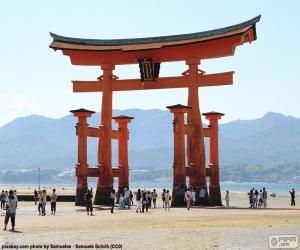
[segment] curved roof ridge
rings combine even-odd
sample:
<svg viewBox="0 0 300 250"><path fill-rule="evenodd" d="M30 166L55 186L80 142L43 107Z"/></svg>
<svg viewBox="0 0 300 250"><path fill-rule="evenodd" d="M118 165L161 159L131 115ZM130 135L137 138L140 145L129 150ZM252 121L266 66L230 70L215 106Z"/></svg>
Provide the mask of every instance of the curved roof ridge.
<svg viewBox="0 0 300 250"><path fill-rule="evenodd" d="M116 39L95 39L75 38L63 36L58 35L50 32L50 35L53 39L53 41L58 42L70 44L84 45L105 46L111 46L130 45L147 44L165 42L185 40L201 38L214 35L218 35L234 31L255 25L260 19L262 15L259 15L249 20L238 24L230 26L225 27L211 30L193 33L177 35L163 36L152 37L138 38ZM255 35L254 40L257 39Z"/></svg>

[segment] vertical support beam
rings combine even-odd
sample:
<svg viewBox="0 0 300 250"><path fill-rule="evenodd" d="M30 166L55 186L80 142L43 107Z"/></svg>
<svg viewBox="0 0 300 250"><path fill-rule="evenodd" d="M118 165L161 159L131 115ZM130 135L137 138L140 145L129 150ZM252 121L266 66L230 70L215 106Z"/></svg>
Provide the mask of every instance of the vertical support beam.
<svg viewBox="0 0 300 250"><path fill-rule="evenodd" d="M192 108L188 110L187 123L188 128L187 139L187 154L188 166L193 169L193 174L190 178L190 185L194 185L196 188L196 204L199 204L199 191L202 186L206 186L206 180L205 157L205 152L203 134L202 123L200 109L199 105L198 86L198 65L200 64L200 60L197 58L188 58L185 63L189 66L188 73L189 77L188 98L188 106Z"/></svg>
<svg viewBox="0 0 300 250"><path fill-rule="evenodd" d="M112 159L112 144L111 140L112 130L112 98L113 94L112 89L112 72L114 68L114 65L108 64L104 64L100 66L103 71L103 91L102 98L101 119L101 123L103 131L103 138L99 139L98 150L98 166L100 169L100 177L98 178L97 187L94 204L110 205L109 197L111 192L113 188L113 184Z"/></svg>
<svg viewBox="0 0 300 250"><path fill-rule="evenodd" d="M133 117L123 116L115 116L117 117L113 117L113 118L118 125L119 134L118 145L118 166L120 170L119 182L118 189L119 193L122 193L125 187L129 188L129 177L128 156L128 140L129 138L128 123L130 123L132 119L135 119Z"/></svg>
<svg viewBox="0 0 300 250"><path fill-rule="evenodd" d="M185 157L185 133L184 114L187 113L190 107L177 104L179 105L170 106L166 107L171 110L169 111L174 114L173 126L174 138L174 152L173 175L173 185L172 206L184 206L184 192L180 192L180 189L184 190L183 189L186 185L186 173L185 168L186 170Z"/></svg>
<svg viewBox="0 0 300 250"><path fill-rule="evenodd" d="M88 167L87 158L87 138L88 128L87 117L89 117L95 112L84 109L79 109L77 110L71 110L71 111L74 115L74 116L78 118L78 122L76 125L76 133L78 137L78 160L75 168L76 172L77 180L76 192L75 203L76 206L85 206L84 195L86 193L88 188L87 177L87 171Z"/></svg>
<svg viewBox="0 0 300 250"><path fill-rule="evenodd" d="M219 165L218 140L218 120L225 114L214 112L210 112L202 114L209 120L210 132L210 181L209 192L211 204L215 206L222 206L221 194L220 189L219 169Z"/></svg>

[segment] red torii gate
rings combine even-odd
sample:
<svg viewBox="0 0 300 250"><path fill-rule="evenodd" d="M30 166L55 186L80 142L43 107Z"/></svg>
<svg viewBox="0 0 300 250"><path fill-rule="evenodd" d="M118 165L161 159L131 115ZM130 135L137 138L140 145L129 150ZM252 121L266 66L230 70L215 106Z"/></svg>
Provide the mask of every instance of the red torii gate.
<svg viewBox="0 0 300 250"><path fill-rule="evenodd" d="M207 171L211 180L210 193L212 205L221 205L219 179L217 138L218 138L217 121L223 114L214 112L203 114L210 120L210 128L203 128L199 105L198 88L232 84L234 71L214 74L207 74L198 68L201 60L229 56L233 55L237 46L256 40L256 24L260 19L260 15L252 19L242 23L224 28L203 32L181 35L128 39L101 40L95 39L86 39L65 37L50 33L53 39L50 48L62 51L64 55L69 56L73 65L101 66L103 73L96 81L73 81L73 92L102 92L101 125L99 129L88 127L86 120L93 112L86 110L76 110L72 112L79 118L77 129L78 139L83 142L79 145L77 171L77 205L81 204L82 200L79 196L86 190L87 184L85 180L87 176L98 176L98 181L94 204L108 204L108 198L113 186L113 177L122 175L126 180L124 185L128 184L128 159L126 168L112 169L111 156L111 139L119 139L119 144L123 157L127 159L127 152L122 147L127 148L127 137L123 134L123 140L121 144L120 135L121 131L112 131L112 97L113 91L147 90L171 88L188 88L188 106L169 106L175 116L175 120L180 122L174 123L174 182L173 205L179 205L175 198L179 185L185 184L185 176L190 176L190 184L196 187L198 193L200 186L206 186ZM160 63L173 61L185 61L188 68L181 76L171 77L159 77ZM98 168L88 168L86 156L85 139L88 135L99 137L98 156ZM112 73L116 66L126 64L140 64L141 79L120 79ZM210 172L206 167L204 144L203 136L210 136ZM184 153L185 147L182 143L178 152L178 145L185 133L187 137L186 155L187 159L187 168L185 164L185 156L180 154ZM133 118L125 118L126 122L121 122L122 118L115 118L119 125L126 124ZM184 112L187 112L187 125L182 124ZM177 127L180 131L180 135L175 135ZM175 178L177 172L180 177Z"/></svg>

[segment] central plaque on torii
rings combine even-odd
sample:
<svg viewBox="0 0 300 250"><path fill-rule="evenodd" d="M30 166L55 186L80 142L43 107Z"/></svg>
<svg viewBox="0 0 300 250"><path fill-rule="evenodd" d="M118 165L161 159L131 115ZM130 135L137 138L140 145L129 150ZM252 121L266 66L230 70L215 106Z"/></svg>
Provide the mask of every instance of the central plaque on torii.
<svg viewBox="0 0 300 250"><path fill-rule="evenodd" d="M180 128L181 134L174 137L174 152L182 152L175 143L184 141L182 135L187 136L186 155L187 161L186 166L177 167L178 163L174 162L174 171L185 178L174 178L173 191L177 190L179 186L186 185L185 180L186 175L190 177L189 185L194 186L197 192L197 205L199 188L207 186L206 176L209 176L212 181L210 186L208 203L215 205L221 205L219 178L219 171L217 139L217 121L224 114L213 112L204 114L210 120L211 128L203 128L198 95L198 88L225 85L232 85L234 71L211 74L207 74L198 68L202 60L230 56L234 55L236 47L256 40L256 24L260 19L260 15L252 19L242 23L227 27L208 31L189 34L143 38L106 40L74 38L62 36L51 33L53 40L49 47L55 50L60 50L71 59L71 64L86 66L100 66L104 74L95 81L73 81L73 92L102 92L102 102L100 128L89 128L85 119L91 115L93 111L83 110L73 110L74 115L80 120L78 125L82 134L78 134L78 139L85 143L86 136L93 135L99 137L98 152L98 163L97 168L88 168L86 153L80 152L86 150L82 145L78 153L78 161L76 171L78 180L77 195L81 194L88 188L82 176L99 176L94 204L109 204L109 195L113 187L113 177L125 178L127 182L121 181L125 186L128 181L128 165L125 161L116 168L112 168L111 149L111 140L123 138L123 149L119 148L124 154L128 154L124 141L126 132L112 131L112 99L114 91L124 91L147 90L174 88L188 88L188 98L186 106L170 106L169 108L180 121L174 128ZM164 62L173 62L176 61L185 61L188 69L180 75L172 77L159 77L159 71ZM138 64L140 71L140 79L120 79L113 74L114 67L125 64ZM207 171L203 136L209 136L212 144L210 158L210 170ZM119 125L127 131L123 124L130 122L130 118L117 118ZM187 111L187 125L182 124L182 115ZM182 173L178 173L178 169L182 169ZM181 159L182 155L175 157ZM123 154L122 159L126 158Z"/></svg>

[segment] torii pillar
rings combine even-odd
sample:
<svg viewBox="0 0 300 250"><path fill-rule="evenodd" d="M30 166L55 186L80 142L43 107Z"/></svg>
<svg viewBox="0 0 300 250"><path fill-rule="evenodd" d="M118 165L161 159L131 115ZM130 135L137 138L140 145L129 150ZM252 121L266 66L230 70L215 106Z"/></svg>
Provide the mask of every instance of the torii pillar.
<svg viewBox="0 0 300 250"><path fill-rule="evenodd" d="M205 154L203 132L201 116L199 104L198 86L199 78L199 70L198 66L200 63L200 59L196 58L187 58L185 63L189 66L187 73L189 78L188 95L188 106L192 108L188 110L187 121L187 125L188 129L187 134L187 158L189 170L191 170L189 175L190 177L190 185L196 186L196 204L198 204L199 198L199 191L201 187L206 186L206 177Z"/></svg>
<svg viewBox="0 0 300 250"><path fill-rule="evenodd" d="M76 125L76 133L78 137L78 159L75 170L76 170L77 182L76 192L75 205L78 206L84 206L85 204L84 195L87 191L88 187L87 178L88 167L87 158L87 142L88 128L89 124L87 122L87 118L91 116L91 115L96 112L83 109L80 109L76 110L71 110L70 112L74 114L75 117L78 117L78 122Z"/></svg>
<svg viewBox="0 0 300 250"><path fill-rule="evenodd" d="M115 66L111 64L102 64L101 68L103 71L103 92L102 97L101 120L102 137L99 139L98 150L98 165L97 165L100 170L100 177L98 178L97 187L94 204L110 205L109 197L111 192L113 188L113 182L112 157L112 97L113 93L112 88L112 78L113 76L112 71L114 70Z"/></svg>
<svg viewBox="0 0 300 250"><path fill-rule="evenodd" d="M129 188L129 177L128 156L128 136L129 132L128 127L128 123L130 123L132 119L135 119L133 117L125 116L115 116L113 118L118 125L119 136L118 141L118 160L119 176L119 180L118 189L119 193L122 193L125 187Z"/></svg>
<svg viewBox="0 0 300 250"><path fill-rule="evenodd" d="M224 114L216 112L210 112L202 114L206 117L205 118L209 120L210 138L210 165L209 163L210 169L210 180L209 193L211 205L216 206L222 206L221 193L220 188L219 167L219 163L218 142L218 121Z"/></svg>
<svg viewBox="0 0 300 250"><path fill-rule="evenodd" d="M173 185L172 202L172 206L185 206L183 197L181 197L179 193L179 189L186 187L186 175L185 152L185 133L184 114L187 113L190 107L178 104L171 106L166 107L171 110L169 111L174 114L173 126L174 138L174 152L173 175Z"/></svg>

